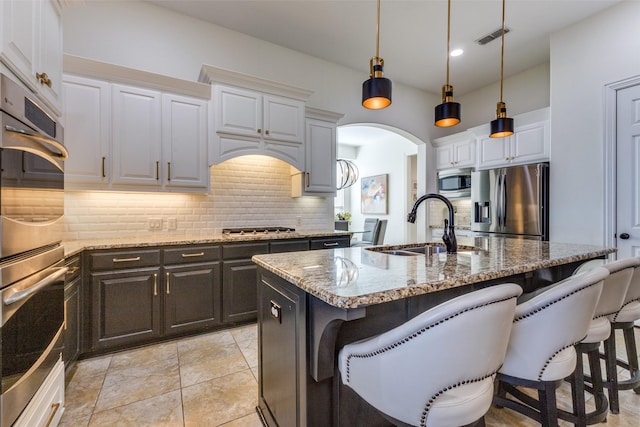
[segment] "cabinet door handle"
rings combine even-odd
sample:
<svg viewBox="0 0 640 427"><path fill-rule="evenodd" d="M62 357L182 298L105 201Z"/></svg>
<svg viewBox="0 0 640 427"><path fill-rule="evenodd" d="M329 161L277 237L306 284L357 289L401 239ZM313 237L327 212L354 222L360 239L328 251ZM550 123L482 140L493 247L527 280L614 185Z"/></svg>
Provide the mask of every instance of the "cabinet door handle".
<svg viewBox="0 0 640 427"><path fill-rule="evenodd" d="M67 329L67 315L68 307L67 309L68 304L66 299L64 302L63 325L63 330L66 331Z"/></svg>
<svg viewBox="0 0 640 427"><path fill-rule="evenodd" d="M339 243L337 242L333 242L329 243L324 243L324 246L327 247L334 247L339 245Z"/></svg>
<svg viewBox="0 0 640 427"><path fill-rule="evenodd" d="M46 73L36 73L36 77L40 82L42 84L47 85L50 89L52 86L52 81L51 81Z"/></svg>
<svg viewBox="0 0 640 427"><path fill-rule="evenodd" d="M158 295L157 290L157 274L154 274L154 286L153 295L156 296Z"/></svg>
<svg viewBox="0 0 640 427"><path fill-rule="evenodd" d="M142 258L139 256L138 257L124 258L113 258L113 262L115 263L128 262L138 261Z"/></svg>
<svg viewBox="0 0 640 427"><path fill-rule="evenodd" d="M196 257L204 256L204 252L201 252L197 253L189 253L191 254L185 253L181 254L181 255L183 258Z"/></svg>
<svg viewBox="0 0 640 427"><path fill-rule="evenodd" d="M267 129L265 132L266 135L269 135L270 133L269 129L268 131Z"/></svg>
<svg viewBox="0 0 640 427"><path fill-rule="evenodd" d="M49 417L45 426L45 427L49 427L51 424L61 404L59 402L51 405L52 412Z"/></svg>
<svg viewBox="0 0 640 427"><path fill-rule="evenodd" d="M309 174L308 172L305 172L305 188L308 188L309 187L309 183L310 179Z"/></svg>
<svg viewBox="0 0 640 427"><path fill-rule="evenodd" d="M258 128L257 131L258 134L261 134L262 133L262 129L260 128Z"/></svg>
<svg viewBox="0 0 640 427"><path fill-rule="evenodd" d="M170 274L168 271L166 274L166 294L169 295L170 293Z"/></svg>
<svg viewBox="0 0 640 427"><path fill-rule="evenodd" d="M102 159L102 177L105 178L106 176L106 171L105 167L106 157L103 156Z"/></svg>
<svg viewBox="0 0 640 427"><path fill-rule="evenodd" d="M168 173L167 180L170 181L171 181L171 162L166 163L168 164Z"/></svg>
<svg viewBox="0 0 640 427"><path fill-rule="evenodd" d="M156 180L159 180L159 161L156 161Z"/></svg>

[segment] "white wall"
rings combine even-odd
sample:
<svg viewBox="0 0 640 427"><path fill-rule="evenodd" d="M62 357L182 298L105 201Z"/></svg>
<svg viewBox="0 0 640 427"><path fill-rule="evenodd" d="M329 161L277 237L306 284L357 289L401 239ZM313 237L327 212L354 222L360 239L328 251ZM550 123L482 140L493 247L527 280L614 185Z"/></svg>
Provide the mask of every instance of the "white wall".
<svg viewBox="0 0 640 427"><path fill-rule="evenodd" d="M85 2L84 7L66 9L64 15L64 52L70 54L193 81L197 80L202 64L207 64L315 91L308 102L309 106L345 114L339 124L360 123L376 123L387 124L404 130L424 141L428 141L434 129L430 121L423 118L431 116L433 107L440 101L438 96L395 83L393 87L393 105L380 111L365 110L361 105L361 85L368 77L369 66L367 55L361 70L354 70L279 46L192 18L177 14L157 6L139 1L97 1Z"/></svg>
<svg viewBox="0 0 640 427"><path fill-rule="evenodd" d="M388 215L374 214L362 214L361 209L361 179L350 188L352 221L351 230L362 230L365 217L375 217L388 220L384 244L401 244L407 242L406 216L413 204L408 195L406 178L408 173L407 156L418 154L418 146L414 143L393 133L388 132L386 137L371 142L359 148L357 158L353 161L358 165L360 178L388 173Z"/></svg>
<svg viewBox="0 0 640 427"><path fill-rule="evenodd" d="M550 234L552 240L600 244L604 244L604 97L604 85L640 74L640 1L626 1L599 14L554 35L551 39L551 179L550 205L551 225Z"/></svg>

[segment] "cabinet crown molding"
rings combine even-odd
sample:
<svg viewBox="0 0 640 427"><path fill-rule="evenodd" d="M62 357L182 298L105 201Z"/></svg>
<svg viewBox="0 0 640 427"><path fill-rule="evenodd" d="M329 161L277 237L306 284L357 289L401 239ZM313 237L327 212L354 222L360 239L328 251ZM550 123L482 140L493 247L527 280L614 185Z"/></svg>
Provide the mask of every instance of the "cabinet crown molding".
<svg viewBox="0 0 640 427"><path fill-rule="evenodd" d="M68 54L64 54L63 61L64 73L99 79L114 83L132 85L144 88L199 98L207 100L211 99L211 89L210 85L176 78L135 69L82 57Z"/></svg>
<svg viewBox="0 0 640 427"><path fill-rule="evenodd" d="M334 112L326 110L319 109L307 106L305 109L305 117L310 119L314 119L327 121L331 122L336 123L345 116L343 114Z"/></svg>
<svg viewBox="0 0 640 427"><path fill-rule="evenodd" d="M220 83L239 87L245 89L250 89L271 94L297 99L306 102L313 93L313 91L289 85L264 79L259 77L248 75L225 69L205 64L203 64L197 81L208 84Z"/></svg>

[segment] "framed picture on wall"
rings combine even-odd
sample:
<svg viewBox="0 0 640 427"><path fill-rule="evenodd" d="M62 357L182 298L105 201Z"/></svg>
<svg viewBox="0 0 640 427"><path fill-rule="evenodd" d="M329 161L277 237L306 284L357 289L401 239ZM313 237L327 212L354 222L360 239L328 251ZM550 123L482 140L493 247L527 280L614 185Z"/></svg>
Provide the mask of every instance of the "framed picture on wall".
<svg viewBox="0 0 640 427"><path fill-rule="evenodd" d="M388 196L388 173L379 175L361 178L361 212L364 214L387 214Z"/></svg>

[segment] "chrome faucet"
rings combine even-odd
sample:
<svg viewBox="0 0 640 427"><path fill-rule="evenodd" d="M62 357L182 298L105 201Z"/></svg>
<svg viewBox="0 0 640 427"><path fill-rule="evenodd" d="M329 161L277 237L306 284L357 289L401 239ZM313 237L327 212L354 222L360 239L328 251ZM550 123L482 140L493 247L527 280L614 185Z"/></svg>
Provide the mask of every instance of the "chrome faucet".
<svg viewBox="0 0 640 427"><path fill-rule="evenodd" d="M452 254L457 252L457 242L454 229L454 209L450 201L445 197L438 194L430 193L422 196L416 201L407 219L409 223L415 223L417 208L425 200L434 198L443 201L447 206L449 213L449 219L444 219L444 233L442 239L446 247L448 253Z"/></svg>

